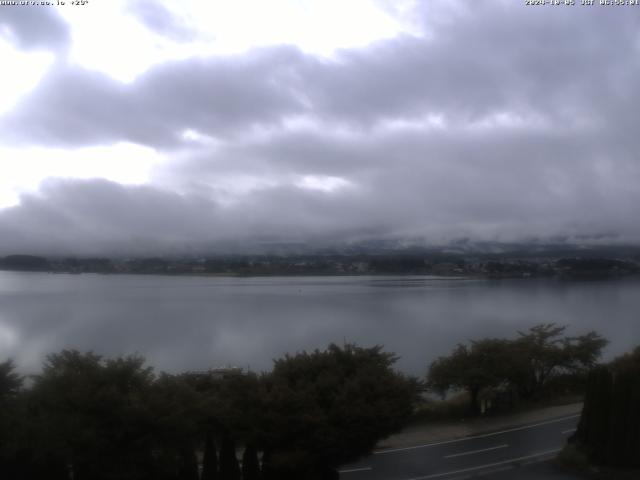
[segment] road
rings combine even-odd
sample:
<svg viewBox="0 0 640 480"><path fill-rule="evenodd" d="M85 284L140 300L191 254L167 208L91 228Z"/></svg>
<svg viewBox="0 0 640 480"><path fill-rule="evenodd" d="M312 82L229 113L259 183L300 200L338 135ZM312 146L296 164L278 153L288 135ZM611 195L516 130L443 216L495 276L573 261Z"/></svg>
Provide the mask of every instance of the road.
<svg viewBox="0 0 640 480"><path fill-rule="evenodd" d="M340 480L452 480L481 474L491 478L493 473L497 474L513 468L536 463L553 457L564 445L567 439L575 430L580 415L572 415L527 425L460 439L379 451L356 463L341 467L340 472Z"/></svg>

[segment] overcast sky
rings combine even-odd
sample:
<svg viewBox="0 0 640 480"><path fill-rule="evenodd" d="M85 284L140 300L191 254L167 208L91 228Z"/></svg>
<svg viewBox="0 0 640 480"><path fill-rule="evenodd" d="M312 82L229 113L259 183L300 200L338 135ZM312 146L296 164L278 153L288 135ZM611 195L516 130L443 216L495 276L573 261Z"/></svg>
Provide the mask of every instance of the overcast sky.
<svg viewBox="0 0 640 480"><path fill-rule="evenodd" d="M640 6L525 6L521 0L254 0L91 0L84 6L0 6L0 253L134 254L202 251L224 242L307 241L321 244L392 238L440 245L458 239L509 241L640 242L640 165Z"/></svg>

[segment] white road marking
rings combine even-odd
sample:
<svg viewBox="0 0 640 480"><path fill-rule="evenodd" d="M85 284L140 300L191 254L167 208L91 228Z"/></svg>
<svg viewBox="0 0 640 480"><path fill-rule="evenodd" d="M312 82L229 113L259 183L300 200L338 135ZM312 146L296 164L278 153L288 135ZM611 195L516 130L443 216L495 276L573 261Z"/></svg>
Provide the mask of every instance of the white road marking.
<svg viewBox="0 0 640 480"><path fill-rule="evenodd" d="M348 473L352 473L364 471L371 471L372 469L372 467L364 467L360 468L356 468L343 470L339 470L340 475L341 474Z"/></svg>
<svg viewBox="0 0 640 480"><path fill-rule="evenodd" d="M526 456L511 459L493 463L452 471L411 478L407 480L424 480L452 475L490 468L530 459L545 456L559 452L562 449L555 449Z"/></svg>
<svg viewBox="0 0 640 480"><path fill-rule="evenodd" d="M575 432L578 429L574 428L572 429L570 429L562 431L561 434L563 434L563 435Z"/></svg>
<svg viewBox="0 0 640 480"><path fill-rule="evenodd" d="M508 448L508 444L503 444L505 445L501 445L487 448L470 451L461 453L453 454L444 456L443 458L452 458L469 455L479 453L495 450L504 448Z"/></svg>
<svg viewBox="0 0 640 480"><path fill-rule="evenodd" d="M543 422L504 430L490 433L466 437L458 439L444 441L414 446L391 449L381 450L373 452L374 455L378 455L424 448L461 442L481 438L485 438L511 432L524 430L550 424L557 423L567 420L580 417L580 414L578 414L569 416Z"/></svg>

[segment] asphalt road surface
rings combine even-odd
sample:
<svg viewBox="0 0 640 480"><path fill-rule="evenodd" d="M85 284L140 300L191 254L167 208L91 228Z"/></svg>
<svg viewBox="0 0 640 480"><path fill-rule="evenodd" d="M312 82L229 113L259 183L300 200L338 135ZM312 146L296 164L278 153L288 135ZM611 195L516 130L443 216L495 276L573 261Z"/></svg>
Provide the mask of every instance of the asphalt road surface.
<svg viewBox="0 0 640 480"><path fill-rule="evenodd" d="M356 463L341 467L340 472L340 480L451 480L481 475L485 478L509 478L502 475L518 467L531 471L531 466L554 457L565 444L568 438L575 430L580 415L571 415L524 426L516 427L466 438L380 451Z"/></svg>

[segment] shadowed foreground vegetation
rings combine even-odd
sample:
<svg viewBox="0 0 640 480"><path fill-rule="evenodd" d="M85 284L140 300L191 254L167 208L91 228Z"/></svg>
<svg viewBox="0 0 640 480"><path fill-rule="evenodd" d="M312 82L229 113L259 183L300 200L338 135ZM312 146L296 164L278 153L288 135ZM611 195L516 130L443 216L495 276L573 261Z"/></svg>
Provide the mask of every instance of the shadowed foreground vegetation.
<svg viewBox="0 0 640 480"><path fill-rule="evenodd" d="M569 394L583 394L588 371L595 366L607 341L594 331L575 337L564 336L566 327L549 324L540 324L525 332L520 332L516 339L489 338L458 345L449 356L440 357L430 365L427 377L427 384L431 391L443 395L453 392L464 392L468 398L467 415L476 415L491 409L513 408L518 402L534 402ZM459 401L452 412L460 411Z"/></svg>
<svg viewBox="0 0 640 480"><path fill-rule="evenodd" d="M402 428L410 416L419 391L419 382L393 371L395 356L380 349L330 345L327 350L301 353L276 360L272 372L260 374L233 372L223 375L213 371L198 373L190 372L177 375L157 374L138 356L103 358L94 354L66 350L48 357L40 374L34 377L27 388L10 361L0 364L0 479L88 480L145 479L151 480L330 479L338 477L335 467L370 452L378 440Z"/></svg>
<svg viewBox="0 0 640 480"><path fill-rule="evenodd" d="M609 478L608 468L634 468L635 474L640 474L640 345L631 353L619 357L608 365L598 367L592 370L589 375L583 411L576 433L571 439L572 448L569 450L576 459L584 455L584 462L604 468L604 474L597 472L604 478ZM610 478L623 478L614 476L612 472Z"/></svg>
<svg viewBox="0 0 640 480"><path fill-rule="evenodd" d="M177 374L157 373L139 355L111 358L68 350L48 356L39 374L24 380L10 360L0 364L0 477L4 480L40 479L55 480L255 480L321 480L338 478L337 467L370 453L378 441L399 430L420 415L419 406L433 401L421 396L425 384L392 369L397 357L378 346L366 349L349 343L341 347L332 344L325 350L287 355L275 361L272 371L260 374L231 369ZM507 410L518 404L555 398L569 392L583 395L588 372L595 366L606 341L593 331L578 337L564 337L565 328L543 323L512 339L488 338L457 346L450 355L432 362L425 386L432 392L444 394L463 392L468 402L464 414L476 415L487 410ZM591 392L592 377L585 412L602 411L601 402L618 406L622 415L615 426L637 417L637 408L620 400L629 392L636 398L638 392L611 379L604 381L615 390L605 401ZM619 378L639 378L631 366L619 366ZM616 415L610 413L606 420L582 420L601 427ZM634 365L634 356L621 358L616 365ZM580 437L588 449L592 430Z"/></svg>

